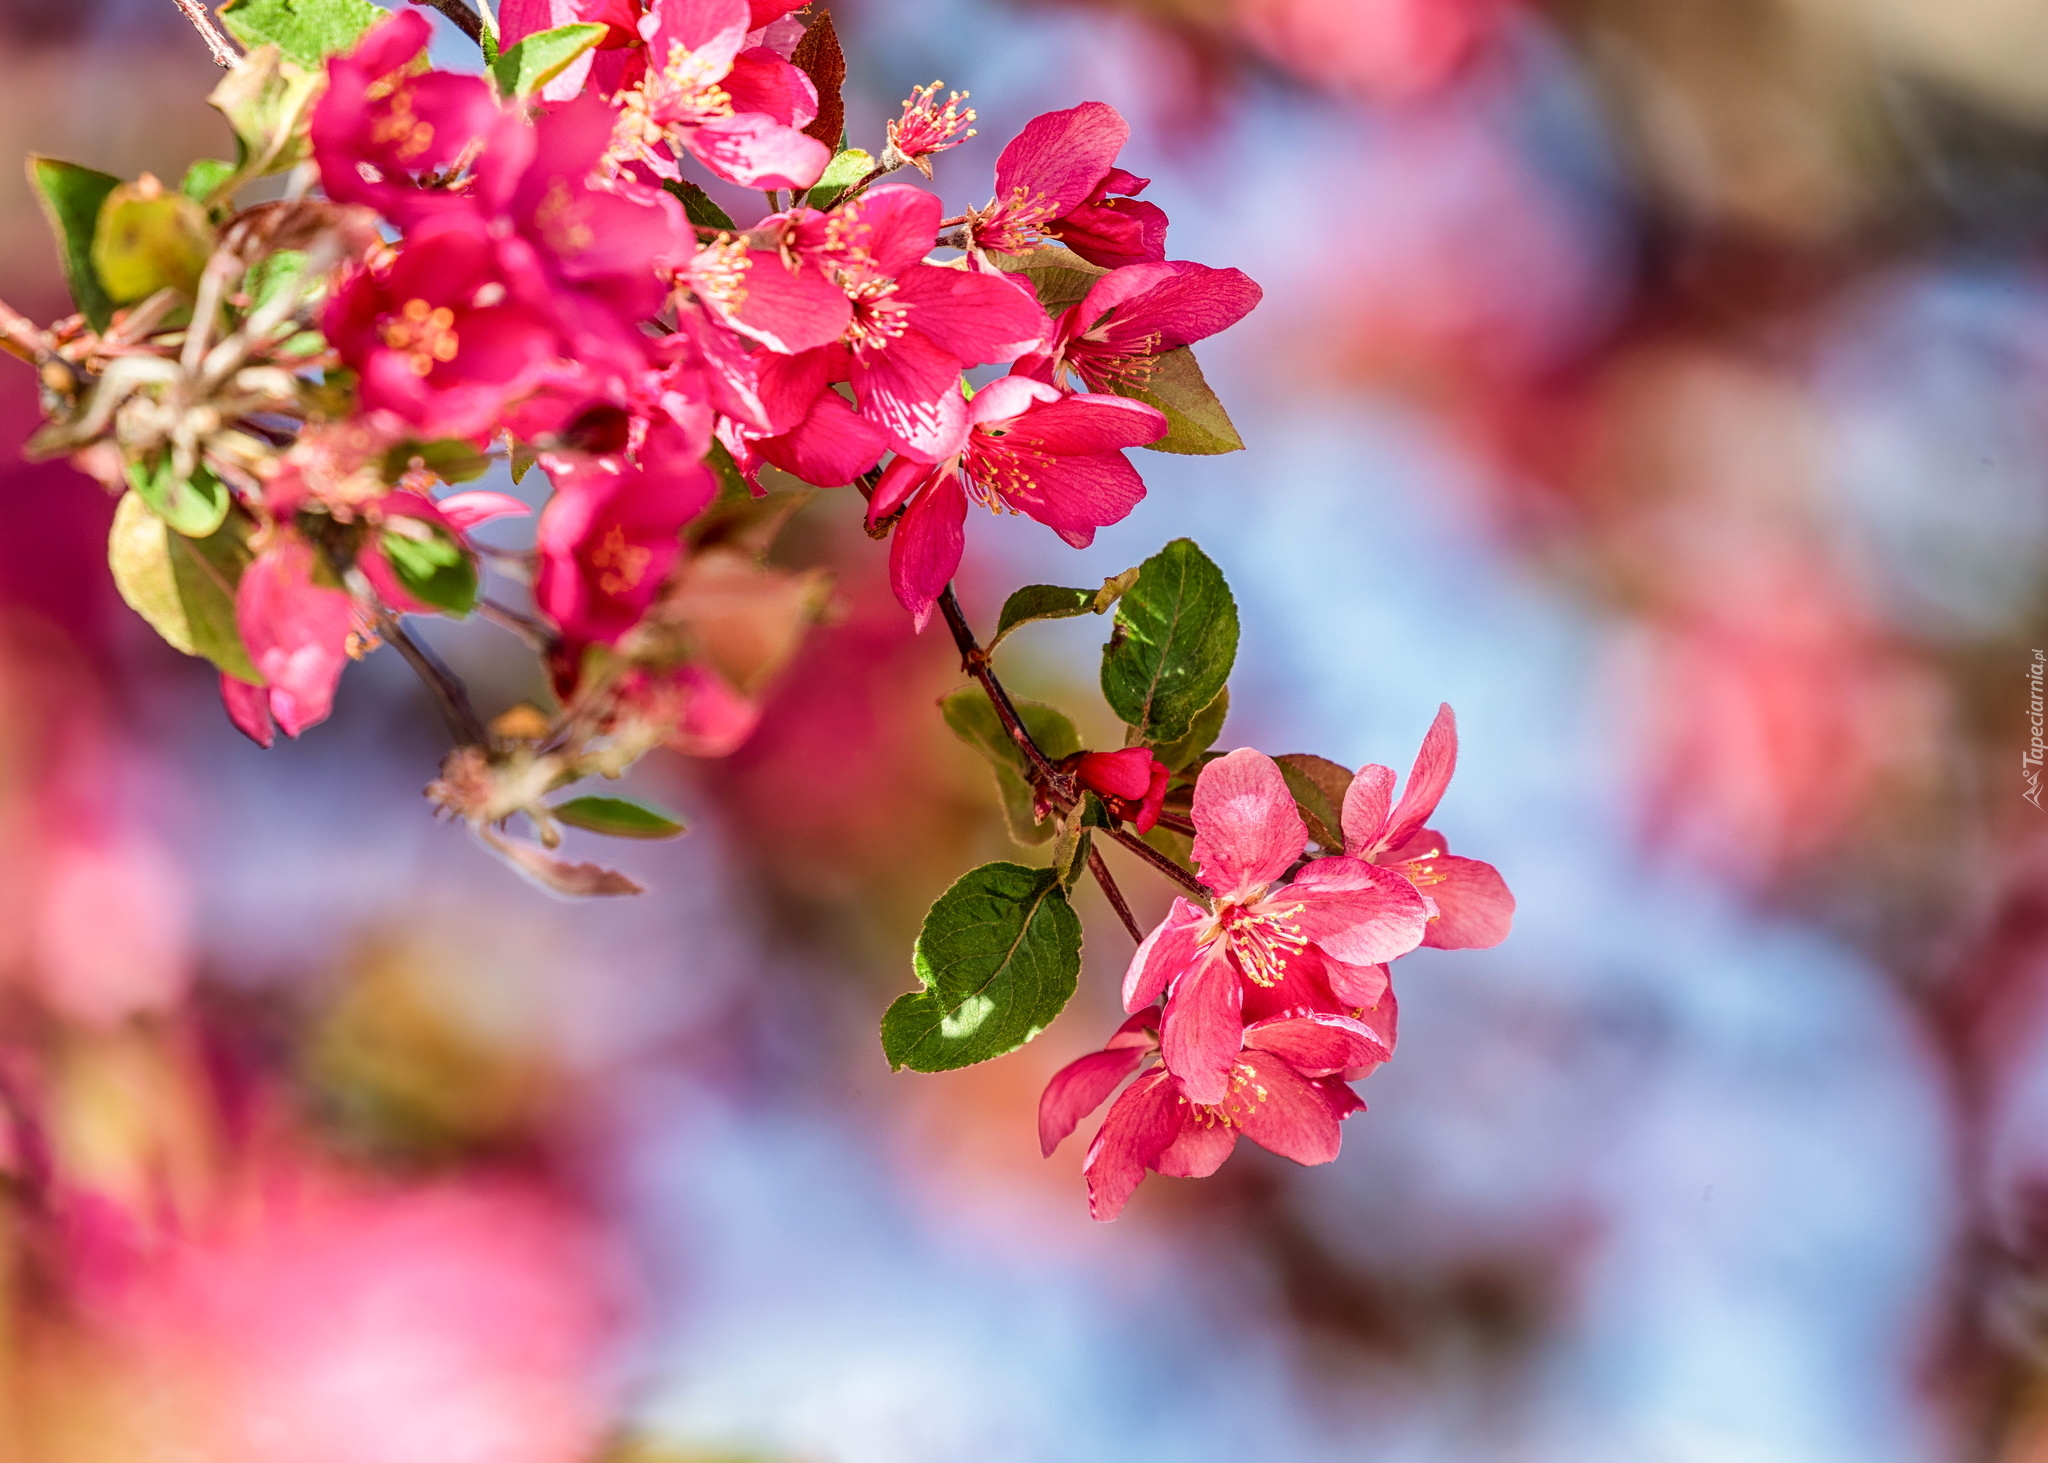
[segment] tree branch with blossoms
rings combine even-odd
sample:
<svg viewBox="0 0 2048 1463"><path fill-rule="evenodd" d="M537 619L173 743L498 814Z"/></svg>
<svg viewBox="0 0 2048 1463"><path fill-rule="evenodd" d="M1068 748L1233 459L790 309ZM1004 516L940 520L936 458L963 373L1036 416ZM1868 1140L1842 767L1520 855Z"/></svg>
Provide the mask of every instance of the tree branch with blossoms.
<svg viewBox="0 0 2048 1463"><path fill-rule="evenodd" d="M984 644L954 593L972 505L1032 518L1080 548L1147 496L1132 451L1211 455L1243 447L1191 349L1253 310L1261 292L1241 271L1168 258L1168 219L1118 161L1130 131L1113 107L1093 101L1030 119L1000 152L988 204L949 216L932 193L884 180L933 163L973 131L965 93L918 87L874 154L847 144L840 92L846 64L828 15L798 18L796 0L581 0L504 12L502 34L462 0L428 0L481 47L484 75L427 64L428 19L351 0L228 0L213 102L237 135L236 160L198 160L175 187L42 157L30 162L78 313L45 329L0 305L0 346L37 369L45 418L27 450L69 459L119 497L108 557L120 593L175 648L212 663L230 721L264 747L324 720L349 662L390 645L429 688L455 742L426 791L431 805L524 875L565 896L637 894L626 874L560 854L564 828L634 839L680 836L682 819L628 799L573 790L660 749L716 758L747 740L767 691L831 596L828 575L769 562L778 531L810 500L857 484L895 596L918 630L943 619L969 682L940 703L944 721L988 760L1019 858L969 870L932 905L911 955L918 984L882 1016L882 1049L893 1067L945 1071L1014 1052L1057 1018L1079 981L1083 927L1070 895L1086 870L1137 947L1123 990L1129 1017L1107 1046L1056 1075L1039 1110L1047 1150L1118 1090L1085 1162L1094 1214L1113 1218L1146 1172L1208 1173L1240 1134L1306 1163L1333 1158L1355 1081L1393 1053L1391 962L1420 946L1484 947L1506 936L1514 902L1491 866L1451 855L1430 821L1456 756L1445 707L1396 802L1389 768L1219 749L1239 639L1238 607L1217 564L1185 538L1095 588L1029 584L1008 595ZM1002 645L1037 622L1108 617L1099 686L1125 744L1091 749L1061 708L1012 696L994 668ZM486 621L533 651L553 696L482 715L461 679L405 626L409 616ZM1115 843L1176 895L1164 921L1147 933L1102 856ZM530 550L491 546L477 531L533 513L527 498L472 485L495 470L540 501ZM742 227L705 185L764 199L767 213ZM243 206L250 184L294 177L282 200ZM974 390L965 373L992 365L1008 371Z"/></svg>

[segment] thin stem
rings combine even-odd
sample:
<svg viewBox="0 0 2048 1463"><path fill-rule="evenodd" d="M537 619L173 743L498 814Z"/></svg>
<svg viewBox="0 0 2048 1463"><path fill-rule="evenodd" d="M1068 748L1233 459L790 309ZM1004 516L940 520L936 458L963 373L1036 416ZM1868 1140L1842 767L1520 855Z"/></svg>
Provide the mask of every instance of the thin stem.
<svg viewBox="0 0 2048 1463"><path fill-rule="evenodd" d="M1091 842L1088 854L1088 868L1135 942L1143 944L1144 935L1108 869L1099 851Z"/></svg>
<svg viewBox="0 0 2048 1463"><path fill-rule="evenodd" d="M486 597L480 596L476 602L477 612L483 617L513 632L533 648L543 650L552 647L555 638L550 628L537 619L523 614Z"/></svg>
<svg viewBox="0 0 2048 1463"><path fill-rule="evenodd" d="M178 8L198 32L215 62L224 68L232 68L239 59L239 54L217 26L201 0L173 0Z"/></svg>
<svg viewBox="0 0 2048 1463"><path fill-rule="evenodd" d="M1161 812L1156 819L1156 825L1191 837L1195 835L1197 831L1191 821L1169 813Z"/></svg>
<svg viewBox="0 0 2048 1463"><path fill-rule="evenodd" d="M464 0L422 0L426 5L442 14L458 27L469 40L482 47L483 26L480 17Z"/></svg>
<svg viewBox="0 0 2048 1463"><path fill-rule="evenodd" d="M1121 828L1106 828L1101 830L1118 843L1150 864L1159 872L1180 885L1205 904L1212 898L1211 891L1197 880L1193 874L1133 834Z"/></svg>
<svg viewBox="0 0 2048 1463"><path fill-rule="evenodd" d="M1071 807L1074 798L1073 779L1052 766L1023 724L1005 689L989 667L987 653L980 647L966 620L950 582L938 598L938 605L947 622L962 659L962 666L983 688L1007 733L1023 754L1034 780L1055 800Z"/></svg>
<svg viewBox="0 0 2048 1463"><path fill-rule="evenodd" d="M483 746L489 743L488 733L461 683L422 645L412 639L389 611L379 608L376 617L380 635L396 648L435 697L446 723L460 745Z"/></svg>

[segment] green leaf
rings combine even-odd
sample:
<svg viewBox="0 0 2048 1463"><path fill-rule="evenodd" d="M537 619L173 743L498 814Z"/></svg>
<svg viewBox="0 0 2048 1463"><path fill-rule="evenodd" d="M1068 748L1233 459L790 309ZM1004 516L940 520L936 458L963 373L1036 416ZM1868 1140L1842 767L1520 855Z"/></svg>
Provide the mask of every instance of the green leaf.
<svg viewBox="0 0 2048 1463"><path fill-rule="evenodd" d="M405 472L416 466L426 469L450 484L471 481L484 475L492 465L492 459L470 442L457 438L443 438L425 442L413 441L397 444L385 453L381 466L386 481L396 483Z"/></svg>
<svg viewBox="0 0 2048 1463"><path fill-rule="evenodd" d="M1148 743L1174 742L1188 735L1197 715L1213 702L1229 677L1240 631L1234 601L1219 569L1191 540L1180 538L1141 565L1139 578L1118 604L1115 631L1103 654L1101 685L1110 707Z"/></svg>
<svg viewBox="0 0 2048 1463"><path fill-rule="evenodd" d="M1311 754L1285 754L1276 758L1311 837L1327 851L1342 853L1343 849L1341 814L1345 793L1353 776L1350 770L1328 759Z"/></svg>
<svg viewBox="0 0 2048 1463"><path fill-rule="evenodd" d="M1147 445L1152 450L1187 455L1215 455L1241 450L1244 445L1220 400L1208 385L1191 349L1183 347L1154 358L1153 370L1142 386L1111 383L1115 393L1151 404L1166 415L1170 427L1165 437Z"/></svg>
<svg viewBox="0 0 2048 1463"><path fill-rule="evenodd" d="M1076 989L1083 931L1054 871L994 862L971 871L952 886L929 910L913 954L914 969L924 989L898 998L885 1013L880 1031L891 1068L933 1072L955 1069L1013 1052L1037 1035L1059 1014Z"/></svg>
<svg viewBox="0 0 2048 1463"><path fill-rule="evenodd" d="M643 839L664 839L678 836L686 832L686 825L674 816L629 799L605 796L581 796L550 807L549 811L557 820L570 826L610 836Z"/></svg>
<svg viewBox="0 0 2048 1463"><path fill-rule="evenodd" d="M575 23L531 34L501 53L491 68L500 92L508 97L531 96L603 40L607 27L597 23Z"/></svg>
<svg viewBox="0 0 2048 1463"><path fill-rule="evenodd" d="M1213 701L1196 715L1186 736L1171 742L1154 746L1154 755L1171 769L1178 772L1186 768L1214 745L1221 732L1229 711L1230 699L1229 691L1226 685Z"/></svg>
<svg viewBox="0 0 2048 1463"><path fill-rule="evenodd" d="M1056 315L1081 301L1099 278L1110 272L1058 245L1041 245L1016 256L990 251L986 257L1002 272L1024 274L1032 283L1040 304L1050 314Z"/></svg>
<svg viewBox="0 0 2048 1463"><path fill-rule="evenodd" d="M1024 755L1006 731L980 685L971 684L945 696L940 703L946 724L963 740L984 754L994 770L1012 838L1027 846L1042 843L1054 833L1051 820L1040 822L1035 815L1033 793L1028 780ZM1069 718L1055 706L1029 700L1014 702L1020 720L1046 758L1055 761L1081 750L1080 735Z"/></svg>
<svg viewBox="0 0 2048 1463"><path fill-rule="evenodd" d="M681 201L690 222L695 226L735 233L739 231L735 222L698 184L685 180L666 180L663 186Z"/></svg>
<svg viewBox="0 0 2048 1463"><path fill-rule="evenodd" d="M275 43L283 55L305 67L319 68L330 55L350 51L366 31L387 16L387 12L363 0L230 0L219 12L222 23L244 47L252 50L266 43Z"/></svg>
<svg viewBox="0 0 2048 1463"><path fill-rule="evenodd" d="M186 171L179 185L179 193L204 206L220 187L238 173L236 164L221 159L201 158L193 162Z"/></svg>
<svg viewBox="0 0 2048 1463"><path fill-rule="evenodd" d="M1084 792L1082 805L1059 823L1054 840L1051 867L1059 878L1062 889L1070 893L1086 869L1092 841L1091 828L1107 825L1100 799L1091 792Z"/></svg>
<svg viewBox="0 0 2048 1463"><path fill-rule="evenodd" d="M248 52L215 87L206 100L222 114L237 138L238 160L234 169L204 194L193 194L203 202L218 203L226 201L212 195L232 178L235 186L256 178L290 170L311 155L306 120L326 81L324 68L287 59L275 44L264 44Z"/></svg>
<svg viewBox="0 0 2048 1463"><path fill-rule="evenodd" d="M206 658L224 672L254 685L264 680L252 663L235 625L235 589L251 556L246 543L247 523L237 520L207 538L195 539L170 531L136 493L128 493L118 505L109 539L109 563L119 594L168 643L185 654Z"/></svg>
<svg viewBox="0 0 2048 1463"><path fill-rule="evenodd" d="M57 242L63 269L75 306L95 330L106 330L114 307L92 264L92 246L102 204L121 182L110 175L52 158L32 155L27 160L29 180Z"/></svg>
<svg viewBox="0 0 2048 1463"><path fill-rule="evenodd" d="M165 191L154 178L146 176L139 183L121 185L110 192L103 201L91 248L92 265L109 298L118 306L139 303L165 287L193 296L214 247L214 231L201 205L180 192Z"/></svg>
<svg viewBox="0 0 2048 1463"><path fill-rule="evenodd" d="M997 631L988 648L991 652L1015 629L1033 621L1074 617L1086 613L1105 614L1137 578L1139 571L1134 568L1105 580L1101 588L1094 590L1045 585L1028 585L1014 592L1006 600L1000 613Z"/></svg>
<svg viewBox="0 0 2048 1463"><path fill-rule="evenodd" d="M844 149L835 154L825 171L806 197L806 206L820 210L828 208L856 182L870 172L874 166L874 158L862 149Z"/></svg>
<svg viewBox="0 0 2048 1463"><path fill-rule="evenodd" d="M396 517L388 520L379 538L380 549L402 586L416 600L459 617L467 615L474 607L478 590L478 575L475 562L455 539L438 526L414 518Z"/></svg>
<svg viewBox="0 0 2048 1463"><path fill-rule="evenodd" d="M190 478L178 477L172 453L164 452L155 458L127 463L128 482L149 510L175 531L190 538L207 538L220 528L227 516L233 499L227 485L202 464L196 466Z"/></svg>

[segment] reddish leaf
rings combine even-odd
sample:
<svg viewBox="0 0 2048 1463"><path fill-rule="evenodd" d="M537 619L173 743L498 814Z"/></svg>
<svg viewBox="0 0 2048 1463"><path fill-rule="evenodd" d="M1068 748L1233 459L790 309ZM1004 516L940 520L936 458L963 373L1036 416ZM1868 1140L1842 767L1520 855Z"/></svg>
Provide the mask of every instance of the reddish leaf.
<svg viewBox="0 0 2048 1463"><path fill-rule="evenodd" d="M828 10L820 10L793 51L790 61L811 78L817 92L819 109L817 117L804 129L804 133L836 151L844 134L845 113L841 90L847 74L845 58Z"/></svg>

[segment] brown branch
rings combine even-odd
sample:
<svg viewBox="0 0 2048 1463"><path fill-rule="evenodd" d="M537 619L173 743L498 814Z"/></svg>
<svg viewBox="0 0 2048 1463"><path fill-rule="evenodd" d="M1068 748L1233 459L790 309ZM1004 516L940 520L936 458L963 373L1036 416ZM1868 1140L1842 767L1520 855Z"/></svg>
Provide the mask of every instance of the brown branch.
<svg viewBox="0 0 2048 1463"><path fill-rule="evenodd" d="M1191 837L1196 835L1197 830L1190 820L1182 818L1175 814L1161 812L1156 819L1156 826Z"/></svg>
<svg viewBox="0 0 2048 1463"><path fill-rule="evenodd" d="M979 682L1006 731L1023 754L1032 780L1063 811L1073 805L1078 793L1072 775L1056 769L1031 737L1004 688L991 670L986 652L981 648L965 618L952 585L948 584L937 601L961 656L963 670Z"/></svg>
<svg viewBox="0 0 2048 1463"><path fill-rule="evenodd" d="M473 43L482 46L483 28L481 18L464 0L421 0L424 4L444 15Z"/></svg>
<svg viewBox="0 0 2048 1463"><path fill-rule="evenodd" d="M216 24L201 0L174 0L175 4L197 31L217 64L224 68L232 68L241 57Z"/></svg>
<svg viewBox="0 0 2048 1463"><path fill-rule="evenodd" d="M1101 830L1116 842L1152 865L1155 869L1205 903L1213 897L1211 891L1186 869L1133 834L1119 827Z"/></svg>
<svg viewBox="0 0 2048 1463"><path fill-rule="evenodd" d="M489 735L461 682L438 661L428 649L410 637L393 614L381 607L375 612L380 635L397 650L432 693L452 735L463 746L488 746Z"/></svg>
<svg viewBox="0 0 2048 1463"><path fill-rule="evenodd" d="M1135 942L1143 944L1144 935L1108 869L1098 849L1091 842L1088 854L1088 868Z"/></svg>

